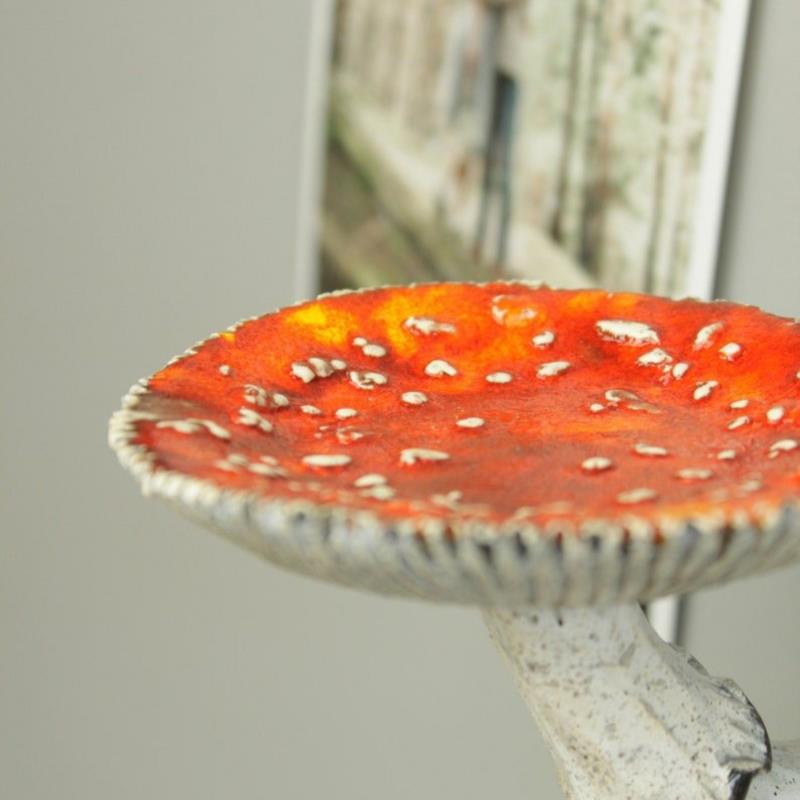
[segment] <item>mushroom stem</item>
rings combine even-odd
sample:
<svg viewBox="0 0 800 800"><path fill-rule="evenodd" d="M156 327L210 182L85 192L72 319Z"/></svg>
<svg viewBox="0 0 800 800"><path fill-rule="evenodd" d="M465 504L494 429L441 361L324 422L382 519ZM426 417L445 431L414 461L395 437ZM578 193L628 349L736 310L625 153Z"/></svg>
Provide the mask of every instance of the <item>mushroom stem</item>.
<svg viewBox="0 0 800 800"><path fill-rule="evenodd" d="M753 777L771 768L772 756L769 738L762 720L743 692L730 680L712 677L691 655L662 641L650 626L638 605L575 609L510 611L486 610L485 617L491 637L514 672L517 684L555 759L565 794L571 800L732 800L765 797L776 775ZM798 798L798 773L787 766L782 786L795 786L779 798Z"/></svg>

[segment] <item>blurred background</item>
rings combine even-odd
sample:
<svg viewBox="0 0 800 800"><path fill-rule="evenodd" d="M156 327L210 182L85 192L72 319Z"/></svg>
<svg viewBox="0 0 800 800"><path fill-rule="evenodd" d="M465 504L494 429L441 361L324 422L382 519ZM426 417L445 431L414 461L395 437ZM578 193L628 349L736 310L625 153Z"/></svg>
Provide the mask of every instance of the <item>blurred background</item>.
<svg viewBox="0 0 800 800"><path fill-rule="evenodd" d="M5 422L0 428L0 798L310 798L555 798L559 796L550 759L475 611L363 595L281 572L140 497L106 446L106 420L129 385L205 334L313 292L311 276L297 271L311 247L297 211L303 200L309 61L315 3L81 0L0 0L0 364ZM794 0L753 0L719 260L716 295L792 316L799 315L800 189L800 51L796 44L800 7ZM694 596L688 621L687 646L713 672L735 678L758 707L775 739L800 735L799 567Z"/></svg>
<svg viewBox="0 0 800 800"><path fill-rule="evenodd" d="M401 4L359 0L335 0L333 14L321 252L325 283L397 282L410 279L512 277L535 278L563 287L592 285L665 294L686 293L688 273L696 267L696 210L703 196L722 195L721 177L709 173L709 146L726 152L732 116L720 111L729 88L737 86L748 0L407 0ZM715 118L725 132L714 131Z"/></svg>

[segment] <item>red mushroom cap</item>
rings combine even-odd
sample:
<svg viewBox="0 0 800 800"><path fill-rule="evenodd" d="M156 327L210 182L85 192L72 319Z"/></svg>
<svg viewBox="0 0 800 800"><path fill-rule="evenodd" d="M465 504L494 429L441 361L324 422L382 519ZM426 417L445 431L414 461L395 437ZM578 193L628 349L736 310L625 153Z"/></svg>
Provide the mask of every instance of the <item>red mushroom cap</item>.
<svg viewBox="0 0 800 800"><path fill-rule="evenodd" d="M369 520L389 539L406 529L423 550L436 538L453 550L467 540L479 543L491 570L498 570L490 549L502 539L514 540L518 555L532 564L536 537L553 544L563 569L588 541L596 553L611 541L617 548L604 570L631 551L631 542L646 541L655 552L700 537L727 544L733 530L749 534L738 571L754 570L768 555L753 534L782 519L780 540L796 541L797 525L782 518L796 512L800 486L800 324L749 307L597 291L559 291L519 283L427 285L335 294L245 322L200 344L140 385L115 423L115 445L129 463L133 457L146 488L181 499L177 485L194 487L192 497L213 489L215 498L238 498L252 519L255 504L302 505L322 524L334 514ZM605 597L598 575L584 565L595 589L546 592L544 602L595 602ZM629 591L641 598L681 588L680 576L651 575ZM443 598L506 602L502 580L495 596L442 589ZM722 578L707 568L684 575L682 580L699 584ZM525 598L543 603L529 587ZM608 588L608 600L620 599L618 591Z"/></svg>

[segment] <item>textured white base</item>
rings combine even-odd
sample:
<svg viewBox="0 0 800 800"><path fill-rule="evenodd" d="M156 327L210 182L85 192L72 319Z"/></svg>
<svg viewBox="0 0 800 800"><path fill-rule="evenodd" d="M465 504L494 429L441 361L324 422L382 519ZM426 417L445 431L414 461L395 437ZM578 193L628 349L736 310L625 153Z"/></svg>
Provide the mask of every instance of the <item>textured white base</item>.
<svg viewBox="0 0 800 800"><path fill-rule="evenodd" d="M773 757L767 733L759 716L742 691L732 681L711 677L691 655L660 640L638 606L614 606L605 608L512 611L489 610L484 613L491 636L513 670L521 692L545 738L558 766L561 783L569 800L733 800L800 799L800 751L775 747L775 767L768 773Z"/></svg>

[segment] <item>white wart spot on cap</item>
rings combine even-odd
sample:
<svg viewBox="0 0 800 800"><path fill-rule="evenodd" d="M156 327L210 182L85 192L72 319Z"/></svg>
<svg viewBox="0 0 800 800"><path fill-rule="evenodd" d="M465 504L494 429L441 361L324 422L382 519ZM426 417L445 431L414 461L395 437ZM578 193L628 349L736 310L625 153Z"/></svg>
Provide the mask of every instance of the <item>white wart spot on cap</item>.
<svg viewBox="0 0 800 800"><path fill-rule="evenodd" d="M400 463L406 465L413 465L419 462L439 462L447 460L450 458L449 454L441 451L423 448L406 448L401 451L400 458Z"/></svg>
<svg viewBox="0 0 800 800"><path fill-rule="evenodd" d="M402 402L409 405L416 406L422 405L428 402L428 398L425 393L418 391L407 391L402 394L401 397Z"/></svg>
<svg viewBox="0 0 800 800"><path fill-rule="evenodd" d="M720 330L724 327L722 322L717 321L702 327L697 333L693 345L693 350L700 350L710 347Z"/></svg>
<svg viewBox="0 0 800 800"><path fill-rule="evenodd" d="M570 367L571 363L567 361L556 361L543 364L539 366L536 373L538 378L544 379L560 375L567 371Z"/></svg>
<svg viewBox="0 0 800 800"><path fill-rule="evenodd" d="M253 384L247 384L244 388L244 401L262 407L266 406L268 394L263 387Z"/></svg>
<svg viewBox="0 0 800 800"><path fill-rule="evenodd" d="M662 348L655 348L640 356L637 360L637 364L644 366L658 366L672 361L671 357Z"/></svg>
<svg viewBox="0 0 800 800"><path fill-rule="evenodd" d="M552 345L556 338L554 331L544 331L532 337L532 342L535 347L542 349L546 348Z"/></svg>
<svg viewBox="0 0 800 800"><path fill-rule="evenodd" d="M447 333L451 334L456 332L455 326L451 324L424 317L412 317L405 320L403 326L407 329L417 334L428 335L443 333Z"/></svg>
<svg viewBox="0 0 800 800"><path fill-rule="evenodd" d="M720 451L717 455L717 459L723 461L730 460L734 460L737 456L737 452L732 449L726 449Z"/></svg>
<svg viewBox="0 0 800 800"><path fill-rule="evenodd" d="M346 408L340 408L336 410L335 415L338 419L346 419L351 418L357 416L358 412L354 409L345 407Z"/></svg>
<svg viewBox="0 0 800 800"><path fill-rule="evenodd" d="M227 364L223 364L218 367L218 372L224 376L229 376L231 373L231 366Z"/></svg>
<svg viewBox="0 0 800 800"><path fill-rule="evenodd" d="M719 352L721 359L731 362L739 358L742 352L742 346L735 342L729 342L720 348Z"/></svg>
<svg viewBox="0 0 800 800"><path fill-rule="evenodd" d="M741 415L736 418L727 426L729 430L736 430L746 425L750 424L751 420L749 416L745 415Z"/></svg>
<svg viewBox="0 0 800 800"><path fill-rule="evenodd" d="M381 501L385 501L393 499L396 495L396 491L391 487L387 485L376 485L378 486L369 487L362 490L359 493L362 497L374 499Z"/></svg>
<svg viewBox="0 0 800 800"><path fill-rule="evenodd" d="M594 456L586 459L582 462L581 466L584 471L591 473L601 472L609 469L614 465L610 458L599 456Z"/></svg>
<svg viewBox="0 0 800 800"><path fill-rule="evenodd" d="M433 494L430 499L433 504L439 506L452 509L454 510L458 508L463 498L463 493L458 490L453 490L446 493L441 493Z"/></svg>
<svg viewBox="0 0 800 800"><path fill-rule="evenodd" d="M374 487L375 486L387 484L387 478L381 474L375 473L369 473L359 477L355 480L353 485L358 488Z"/></svg>
<svg viewBox="0 0 800 800"><path fill-rule="evenodd" d="M639 455L649 457L664 457L668 455L668 451L664 448L660 446L657 446L644 443L636 443L633 448L634 452Z"/></svg>
<svg viewBox="0 0 800 800"><path fill-rule="evenodd" d="M289 400L285 395L275 392L270 393L260 386L253 384L247 384L244 388L244 401L253 405L261 407L266 407L269 403L272 407L277 408L285 407L289 405Z"/></svg>
<svg viewBox="0 0 800 800"><path fill-rule="evenodd" d="M596 323L595 327L602 339L632 346L644 346L648 344L658 345L660 340L658 333L648 325L642 322L623 320L601 320Z"/></svg>
<svg viewBox="0 0 800 800"><path fill-rule="evenodd" d="M599 413L605 410L606 406L600 403L595 402L590 404L589 409L592 413Z"/></svg>
<svg viewBox="0 0 800 800"><path fill-rule="evenodd" d="M775 442L769 448L770 457L774 458L783 453L787 453L795 450L800 446L796 440L790 438L786 438Z"/></svg>
<svg viewBox="0 0 800 800"><path fill-rule="evenodd" d="M305 404L300 407L301 412L305 414L312 415L319 415L323 413L318 407L309 404Z"/></svg>
<svg viewBox="0 0 800 800"><path fill-rule="evenodd" d="M256 462L248 464L247 469L251 472L259 475L263 477L274 478L285 478L288 474L286 470L279 466L263 463Z"/></svg>
<svg viewBox="0 0 800 800"><path fill-rule="evenodd" d="M291 366L291 374L295 377L299 379L304 383L310 383L317 377L315 372L311 367L304 363L298 362L294 362Z"/></svg>
<svg viewBox="0 0 800 800"><path fill-rule="evenodd" d="M310 383L316 378L327 378L334 374L336 370L345 366L343 362L339 359L329 360L316 356L312 356L307 359L307 362L293 362L291 365L291 374L305 383Z"/></svg>
<svg viewBox="0 0 800 800"><path fill-rule="evenodd" d="M513 376L509 373L500 371L486 375L486 382L497 384L505 384L509 383L513 380Z"/></svg>
<svg viewBox="0 0 800 800"><path fill-rule="evenodd" d="M237 453L229 453L225 459L214 462L215 467L228 471L236 471L243 468L249 468L250 462L248 458L241 454ZM272 465L273 466L277 465L277 461Z"/></svg>
<svg viewBox="0 0 800 800"><path fill-rule="evenodd" d="M785 408L779 405L777 405L772 407L766 412L766 416L769 423L774 425L780 422L784 418L785 414Z"/></svg>
<svg viewBox="0 0 800 800"><path fill-rule="evenodd" d="M384 385L388 382L388 378L381 373L370 371L350 371L349 374L350 381L358 388L364 390L371 390L378 386Z"/></svg>
<svg viewBox="0 0 800 800"><path fill-rule="evenodd" d="M350 444L361 439L366 435L362 432L357 430L352 427L337 428L334 435L340 444Z"/></svg>
<svg viewBox="0 0 800 800"><path fill-rule="evenodd" d="M362 349L363 354L366 356L376 358L381 358L387 355L387 349L381 345L373 343L367 343Z"/></svg>
<svg viewBox="0 0 800 800"><path fill-rule="evenodd" d="M400 399L407 405L412 406L421 406L428 402L428 396L423 392L404 392L400 395Z"/></svg>
<svg viewBox="0 0 800 800"><path fill-rule="evenodd" d="M239 408L239 416L237 420L238 424L257 428L263 432L268 433L272 432L273 427L271 422L253 409L246 407Z"/></svg>
<svg viewBox="0 0 800 800"><path fill-rule="evenodd" d="M514 305L510 307L504 307L503 303L507 300L513 300L514 295L497 295L492 299L491 312L493 318L499 325L506 325L508 315L512 312L514 323L518 324L532 321L537 317L538 311L532 307L521 307Z"/></svg>
<svg viewBox="0 0 800 800"><path fill-rule="evenodd" d="M678 362L673 366L671 370L672 374L676 379L680 379L684 377L689 368L689 364L685 362Z"/></svg>
<svg viewBox="0 0 800 800"><path fill-rule="evenodd" d="M645 411L649 413L660 413L658 407L648 402L632 391L625 389L618 389L614 388L606 391L604 395L610 406L616 407L620 406L633 411Z"/></svg>
<svg viewBox="0 0 800 800"><path fill-rule="evenodd" d="M430 377L451 377L457 374L456 368L447 361L440 359L435 359L427 364L424 371Z"/></svg>
<svg viewBox="0 0 800 800"><path fill-rule="evenodd" d="M156 423L157 428L168 429L172 429L180 433L187 434L192 434L200 432L204 430L217 438L225 440L230 439L230 433L224 428L211 420L191 418L179 420L163 420Z"/></svg>
<svg viewBox="0 0 800 800"><path fill-rule="evenodd" d="M327 360L320 357L315 357L313 356L308 358L308 364L310 365L317 377L324 378L331 376L334 371L333 365Z"/></svg>
<svg viewBox="0 0 800 800"><path fill-rule="evenodd" d="M758 491L764 487L762 481L756 478L752 478L745 481L738 487L741 494L750 494Z"/></svg>
<svg viewBox="0 0 800 800"><path fill-rule="evenodd" d="M730 403L729 406L732 409L737 410L746 408L749 404L749 399L740 399Z"/></svg>
<svg viewBox="0 0 800 800"><path fill-rule="evenodd" d="M485 419L478 417L468 417L466 418L458 419L455 424L461 428L472 429L482 427L485 423Z"/></svg>
<svg viewBox="0 0 800 800"><path fill-rule="evenodd" d="M345 454L312 454L303 457L302 462L308 466L320 468L331 468L342 467L350 464L352 460L350 456Z"/></svg>
<svg viewBox="0 0 800 800"><path fill-rule="evenodd" d="M330 363L334 370L340 371L346 369L347 365L345 361L341 359L335 358L331 359Z"/></svg>
<svg viewBox="0 0 800 800"><path fill-rule="evenodd" d="M710 479L713 475L712 470L705 468L685 468L677 471L676 475L679 479L687 481L704 481Z"/></svg>
<svg viewBox="0 0 800 800"><path fill-rule="evenodd" d="M619 493L616 497L617 502L621 504L628 505L636 504L653 500L658 496L656 491L650 488L640 487Z"/></svg>
<svg viewBox="0 0 800 800"><path fill-rule="evenodd" d="M366 356L374 358L381 358L387 355L387 349L378 343L370 342L363 336L357 336L352 341L353 345L361 349L362 353Z"/></svg>
<svg viewBox="0 0 800 800"><path fill-rule="evenodd" d="M707 380L709 381L699 382L696 386L693 395L694 400L698 401L706 399L710 396L713 390L719 386L718 382L714 380Z"/></svg>

